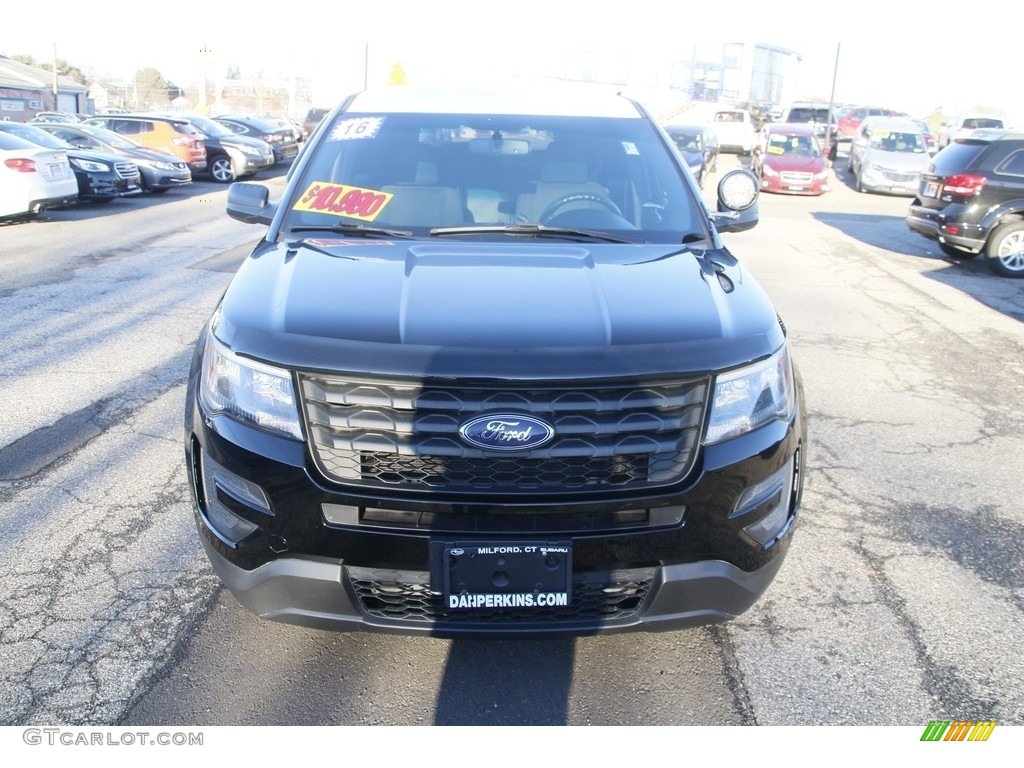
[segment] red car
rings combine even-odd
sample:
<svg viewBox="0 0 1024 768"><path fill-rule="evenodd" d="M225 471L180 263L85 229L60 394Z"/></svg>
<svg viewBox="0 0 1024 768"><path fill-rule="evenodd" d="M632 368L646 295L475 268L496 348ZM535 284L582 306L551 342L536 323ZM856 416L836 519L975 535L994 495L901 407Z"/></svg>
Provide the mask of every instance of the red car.
<svg viewBox="0 0 1024 768"><path fill-rule="evenodd" d="M761 143L755 150L751 168L760 178L762 191L791 194L820 195L829 190L829 163L810 124L795 124L779 123L766 126L763 132Z"/></svg>
<svg viewBox="0 0 1024 768"><path fill-rule="evenodd" d="M863 120L870 116L903 116L901 112L886 108L861 106L857 107L846 108L837 121L837 129L838 140L850 140L855 136Z"/></svg>

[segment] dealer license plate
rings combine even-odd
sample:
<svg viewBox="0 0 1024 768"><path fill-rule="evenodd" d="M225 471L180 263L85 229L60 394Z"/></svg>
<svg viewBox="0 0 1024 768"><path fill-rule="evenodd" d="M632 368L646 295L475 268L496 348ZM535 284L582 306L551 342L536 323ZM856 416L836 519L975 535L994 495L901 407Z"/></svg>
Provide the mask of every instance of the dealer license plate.
<svg viewBox="0 0 1024 768"><path fill-rule="evenodd" d="M434 556L440 561L440 578L445 608L454 611L464 610L537 609L568 606L571 601L572 542L527 542L475 543L435 542Z"/></svg>

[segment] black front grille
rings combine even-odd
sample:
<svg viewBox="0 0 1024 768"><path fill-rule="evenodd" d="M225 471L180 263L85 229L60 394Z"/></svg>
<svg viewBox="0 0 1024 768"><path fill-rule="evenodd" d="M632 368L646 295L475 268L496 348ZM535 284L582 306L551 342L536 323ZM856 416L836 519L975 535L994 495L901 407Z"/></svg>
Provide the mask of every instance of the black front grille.
<svg viewBox="0 0 1024 768"><path fill-rule="evenodd" d="M331 481L358 487L503 493L546 493L562 490L607 490L657 487L681 481L692 468L700 440L708 389L708 379L582 383L578 382L456 387L425 382L373 380L302 374L300 380L307 428L317 468ZM489 413L522 414L542 419L552 426L556 437L542 447L516 452L481 449L462 441L458 428L467 421Z"/></svg>
<svg viewBox="0 0 1024 768"><path fill-rule="evenodd" d="M370 616L380 619L418 623L465 623L497 625L528 622L547 623L582 621L604 621L629 618L640 612L656 578L657 568L622 569L606 572L587 572L574 574L571 604L563 607L480 609L449 610L445 607L442 594L431 589L428 572L392 571L349 566L345 569L362 609Z"/></svg>

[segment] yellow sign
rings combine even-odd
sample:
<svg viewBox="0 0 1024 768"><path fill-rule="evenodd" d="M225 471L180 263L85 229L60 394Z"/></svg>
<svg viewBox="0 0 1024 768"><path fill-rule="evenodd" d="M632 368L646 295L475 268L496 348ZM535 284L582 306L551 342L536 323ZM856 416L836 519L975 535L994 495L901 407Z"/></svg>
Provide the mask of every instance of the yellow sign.
<svg viewBox="0 0 1024 768"><path fill-rule="evenodd" d="M373 221L394 195L380 191L324 182L312 182L294 206L292 210L322 213Z"/></svg>

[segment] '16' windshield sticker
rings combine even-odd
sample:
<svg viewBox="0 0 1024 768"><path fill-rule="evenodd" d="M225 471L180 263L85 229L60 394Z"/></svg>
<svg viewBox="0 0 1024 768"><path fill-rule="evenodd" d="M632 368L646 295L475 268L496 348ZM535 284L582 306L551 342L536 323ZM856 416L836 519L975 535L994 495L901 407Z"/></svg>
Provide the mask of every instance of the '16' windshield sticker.
<svg viewBox="0 0 1024 768"><path fill-rule="evenodd" d="M385 118L379 117L363 117L343 120L336 125L331 134L330 139L337 141L372 138L376 136Z"/></svg>
<svg viewBox="0 0 1024 768"><path fill-rule="evenodd" d="M373 221L394 195L385 192L324 182L313 182L294 205L292 210L324 213Z"/></svg>

